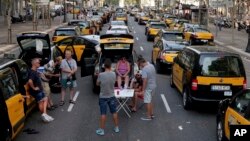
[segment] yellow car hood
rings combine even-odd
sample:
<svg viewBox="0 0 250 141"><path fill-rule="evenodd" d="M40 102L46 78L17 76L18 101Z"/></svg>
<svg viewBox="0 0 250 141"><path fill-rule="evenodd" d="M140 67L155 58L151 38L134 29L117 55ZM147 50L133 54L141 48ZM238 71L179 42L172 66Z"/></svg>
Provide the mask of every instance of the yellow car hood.
<svg viewBox="0 0 250 141"><path fill-rule="evenodd" d="M178 52L170 53L172 52L168 53L164 53L164 58L166 62L173 63L174 58L176 57Z"/></svg>
<svg viewBox="0 0 250 141"><path fill-rule="evenodd" d="M156 35L160 30L161 29L151 28L149 30L149 34L152 35Z"/></svg>
<svg viewBox="0 0 250 141"><path fill-rule="evenodd" d="M200 39L212 39L213 38L213 34L208 32L196 32L195 35Z"/></svg>

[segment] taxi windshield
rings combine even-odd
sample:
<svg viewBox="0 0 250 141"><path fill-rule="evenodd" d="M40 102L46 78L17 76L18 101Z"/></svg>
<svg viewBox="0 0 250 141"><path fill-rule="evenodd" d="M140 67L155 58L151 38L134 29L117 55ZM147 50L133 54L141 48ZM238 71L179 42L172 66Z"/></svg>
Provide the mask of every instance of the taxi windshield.
<svg viewBox="0 0 250 141"><path fill-rule="evenodd" d="M183 41L183 34L181 33L164 33L163 36L164 39L168 41Z"/></svg>
<svg viewBox="0 0 250 141"><path fill-rule="evenodd" d="M211 56L203 56L200 61L201 73L202 76L210 76L227 77L235 77L244 76L243 67L243 65L239 58L235 56L234 56L215 55Z"/></svg>
<svg viewBox="0 0 250 141"><path fill-rule="evenodd" d="M72 36L76 35L76 31L74 30L56 30L55 32L55 36Z"/></svg>
<svg viewBox="0 0 250 141"><path fill-rule="evenodd" d="M152 24L151 27L153 28L162 29L166 28L166 25L164 24Z"/></svg>
<svg viewBox="0 0 250 141"><path fill-rule="evenodd" d="M200 28L194 28L194 31L197 32L208 32L208 33L210 32L206 29Z"/></svg>
<svg viewBox="0 0 250 141"><path fill-rule="evenodd" d="M42 51L42 49L49 49L49 47L48 42L44 39L23 39L25 40L21 40L20 42L22 46L23 49L25 50L29 50L31 48L36 48L37 51Z"/></svg>
<svg viewBox="0 0 250 141"><path fill-rule="evenodd" d="M107 50L129 50L130 48L130 44L124 43L111 43L107 44L104 44L104 49Z"/></svg>

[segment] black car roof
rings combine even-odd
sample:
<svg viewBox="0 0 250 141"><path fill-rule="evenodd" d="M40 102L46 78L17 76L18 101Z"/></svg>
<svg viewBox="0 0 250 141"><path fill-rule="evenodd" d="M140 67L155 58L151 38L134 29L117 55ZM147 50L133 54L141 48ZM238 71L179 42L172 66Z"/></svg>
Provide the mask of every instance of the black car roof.
<svg viewBox="0 0 250 141"><path fill-rule="evenodd" d="M238 56L238 54L230 52L220 47L214 46L204 45L206 46L192 46L186 47L186 48L191 50L197 53L198 54L212 54L221 53L231 55Z"/></svg>

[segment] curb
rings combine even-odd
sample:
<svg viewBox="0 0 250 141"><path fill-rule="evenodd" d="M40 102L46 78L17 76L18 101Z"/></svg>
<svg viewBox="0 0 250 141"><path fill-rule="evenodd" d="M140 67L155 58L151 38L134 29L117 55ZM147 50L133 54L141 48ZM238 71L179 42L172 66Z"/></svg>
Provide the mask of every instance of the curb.
<svg viewBox="0 0 250 141"><path fill-rule="evenodd" d="M250 53L246 53L246 52L240 49L237 49L237 48L230 45L225 46L224 43L216 40L213 41L218 45L228 48L236 52L241 55L246 56L244 57L250 58Z"/></svg>
<svg viewBox="0 0 250 141"><path fill-rule="evenodd" d="M0 55L1 57L4 53L8 52L12 52L10 51L17 49L19 45L17 44L6 44L6 46L2 46L0 49ZM42 32L50 33L56 29L56 28L67 25L67 23L63 23L59 25L51 28L44 31Z"/></svg>

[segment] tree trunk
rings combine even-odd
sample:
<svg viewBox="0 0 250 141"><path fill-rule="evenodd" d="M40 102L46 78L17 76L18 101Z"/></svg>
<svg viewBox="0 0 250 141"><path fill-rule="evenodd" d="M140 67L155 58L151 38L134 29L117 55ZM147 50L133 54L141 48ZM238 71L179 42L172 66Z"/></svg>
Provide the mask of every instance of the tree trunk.
<svg viewBox="0 0 250 141"><path fill-rule="evenodd" d="M247 27L248 39L248 43L246 48L246 52L250 53L250 26Z"/></svg>
<svg viewBox="0 0 250 141"><path fill-rule="evenodd" d="M7 27L8 32L8 36L7 43L10 44L12 43L12 35L11 22L11 18L12 4L12 0L8 0L8 4L7 2L8 8L7 22L8 28Z"/></svg>

